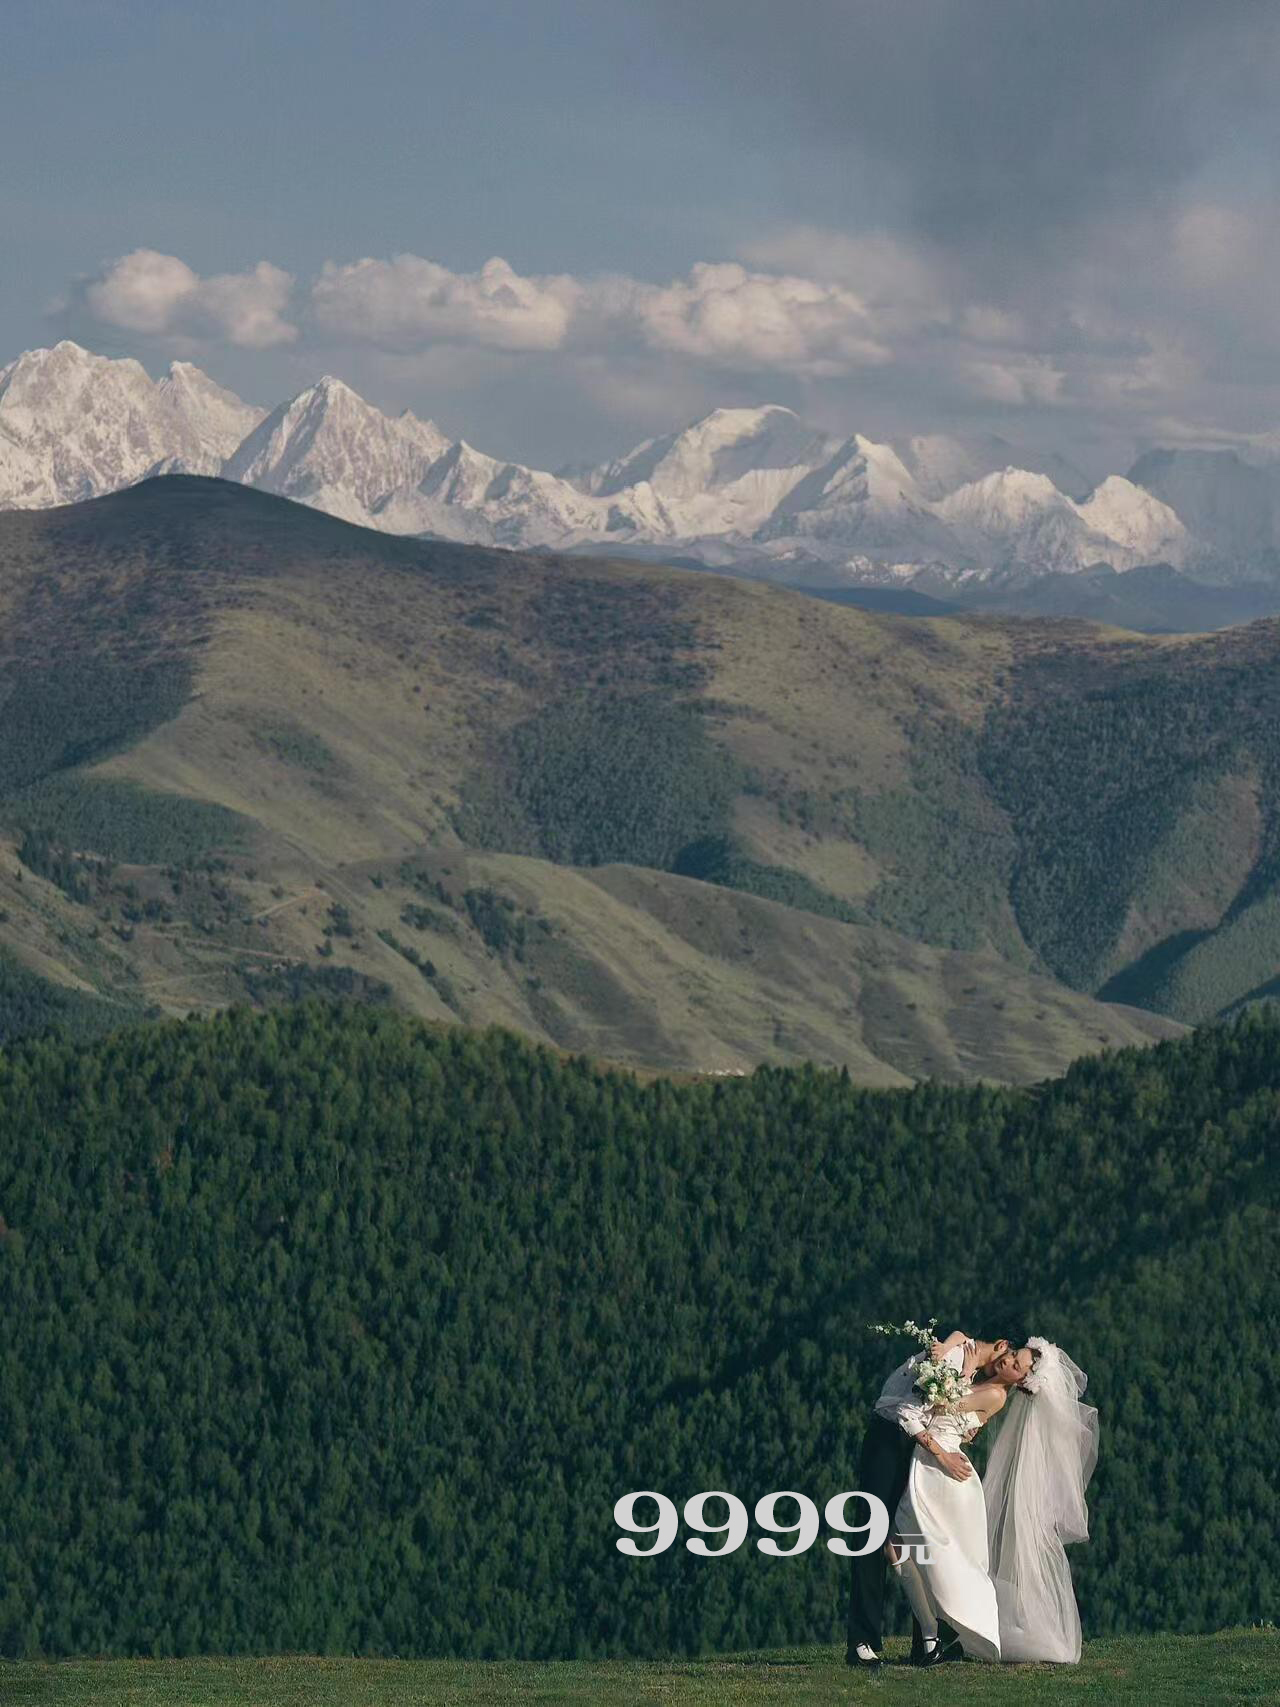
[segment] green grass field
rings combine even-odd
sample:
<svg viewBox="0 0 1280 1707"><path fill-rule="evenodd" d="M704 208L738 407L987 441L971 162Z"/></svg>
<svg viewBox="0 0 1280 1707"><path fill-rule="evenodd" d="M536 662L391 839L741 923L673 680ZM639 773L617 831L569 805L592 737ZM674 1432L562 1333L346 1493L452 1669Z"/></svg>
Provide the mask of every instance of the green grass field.
<svg viewBox="0 0 1280 1707"><path fill-rule="evenodd" d="M229 1702L260 1707L429 1707L458 1703L783 1703L796 1707L851 1701L946 1702L948 1707L995 1703L1175 1704L1280 1702L1280 1631L1255 1629L1222 1632L1214 1636L1104 1640L1089 1644L1080 1667L950 1665L927 1674L890 1662L876 1680L849 1672L837 1647L766 1650L691 1661L512 1662L420 1661L299 1658L104 1661L78 1660L50 1664L20 1663L0 1667L0 1699L9 1707L30 1703L102 1707L208 1707ZM905 1644L890 1644L890 1661L905 1660Z"/></svg>

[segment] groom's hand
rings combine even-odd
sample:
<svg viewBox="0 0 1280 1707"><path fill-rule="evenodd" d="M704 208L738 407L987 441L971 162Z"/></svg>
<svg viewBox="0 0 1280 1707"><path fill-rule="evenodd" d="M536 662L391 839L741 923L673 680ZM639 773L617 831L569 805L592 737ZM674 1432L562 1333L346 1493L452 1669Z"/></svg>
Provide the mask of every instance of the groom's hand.
<svg viewBox="0 0 1280 1707"><path fill-rule="evenodd" d="M956 1480L961 1482L969 1478L973 1473L973 1466L962 1452L940 1451L937 1455L938 1460L947 1475Z"/></svg>

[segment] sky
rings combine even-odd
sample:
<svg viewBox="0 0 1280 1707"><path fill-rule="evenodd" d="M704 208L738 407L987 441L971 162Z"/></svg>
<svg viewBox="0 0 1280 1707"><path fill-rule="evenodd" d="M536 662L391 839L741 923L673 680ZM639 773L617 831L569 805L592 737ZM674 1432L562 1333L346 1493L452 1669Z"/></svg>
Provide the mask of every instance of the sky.
<svg viewBox="0 0 1280 1707"><path fill-rule="evenodd" d="M996 433L1104 474L1155 443L1235 446L1248 456L1280 449L1280 102L1280 7L1268 0L369 0L6 0L0 136L0 360L64 336L160 372L172 358L192 360L251 401L270 404L333 372L384 409L410 408L489 452L545 467L602 459L717 407L783 402L830 431L900 439L919 432Z"/></svg>

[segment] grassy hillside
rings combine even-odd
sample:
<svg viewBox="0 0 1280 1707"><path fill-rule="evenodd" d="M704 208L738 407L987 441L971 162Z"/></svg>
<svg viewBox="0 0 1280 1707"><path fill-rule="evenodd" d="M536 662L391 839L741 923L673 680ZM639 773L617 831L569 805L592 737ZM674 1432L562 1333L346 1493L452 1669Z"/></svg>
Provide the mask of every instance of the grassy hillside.
<svg viewBox="0 0 1280 1707"><path fill-rule="evenodd" d="M1280 1639L1273 1630L1254 1629L1207 1637L1110 1639L1088 1645L1079 1668L953 1666L939 1679L907 1670L905 1645L892 1645L887 1683L851 1675L838 1648L786 1648L675 1662L515 1662L310 1659L68 1662L14 1667L7 1681L10 1701L57 1707L211 1707L296 1707L421 1707L553 1702L578 1707L636 1707L636 1703L777 1705L813 1707L882 1699L886 1686L914 1701L945 1699L959 1707L1075 1701L1083 1694L1098 1707L1146 1707L1155 1697L1174 1707L1228 1707L1274 1701L1280 1686Z"/></svg>
<svg viewBox="0 0 1280 1707"><path fill-rule="evenodd" d="M892 1092L857 1089L843 1073L765 1067L747 1079L680 1084L603 1071L500 1033L431 1028L376 1005L304 1005L131 1030L92 1045L47 1039L0 1050L0 1510L0 1654L167 1654L243 1651L550 1657L716 1652L838 1637L845 1567L822 1546L782 1563L748 1546L715 1563L676 1547L647 1563L618 1554L612 1506L625 1491L731 1489L747 1502L788 1487L817 1500L855 1486L860 1429L893 1352L865 1324L932 1313L973 1331L1056 1338L1085 1366L1103 1425L1090 1543L1072 1554L1086 1632L1202 1631L1270 1616L1280 1584L1271 1343L1276 1312L1274 1135L1280 1112L1280 1022L1263 1018L1085 1062L1035 1091L933 1085Z"/></svg>
<svg viewBox="0 0 1280 1707"><path fill-rule="evenodd" d="M377 996L429 1018L508 1023L544 1041L649 1066L713 1072L812 1057L885 1085L925 1074L1035 1079L1094 1047L1158 1037L1266 992L1280 971L1270 898L1276 883L1277 624L1194 639L1145 639L1075 624L970 617L931 621L843 607L763 585L661 567L482 551L371 534L276 498L219 482L171 477L86 505L0 516L0 711L0 945L33 973L134 1008L180 1013L311 988Z"/></svg>

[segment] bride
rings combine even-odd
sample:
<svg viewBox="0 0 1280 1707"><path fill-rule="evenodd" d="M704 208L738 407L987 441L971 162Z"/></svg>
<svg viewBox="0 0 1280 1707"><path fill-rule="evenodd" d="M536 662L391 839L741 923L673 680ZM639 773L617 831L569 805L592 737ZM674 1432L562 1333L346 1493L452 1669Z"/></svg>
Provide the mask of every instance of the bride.
<svg viewBox="0 0 1280 1707"><path fill-rule="evenodd" d="M984 1660L1079 1662L1082 1632L1063 1543L1088 1539L1088 1514L1084 1495L1097 1458L1097 1411L1079 1401L1087 1377L1059 1347L1033 1335L1026 1346L998 1357L956 1414L937 1410L913 1454L908 1483L896 1513L895 1565L929 1647L937 1651L940 1619L951 1625L967 1655ZM1008 1404L1008 1412L990 1455L985 1492L976 1473L957 1481L934 1454L956 1452ZM909 1534L925 1542L930 1562L916 1562L901 1542ZM957 1335L941 1348L948 1360L963 1368L964 1344Z"/></svg>

